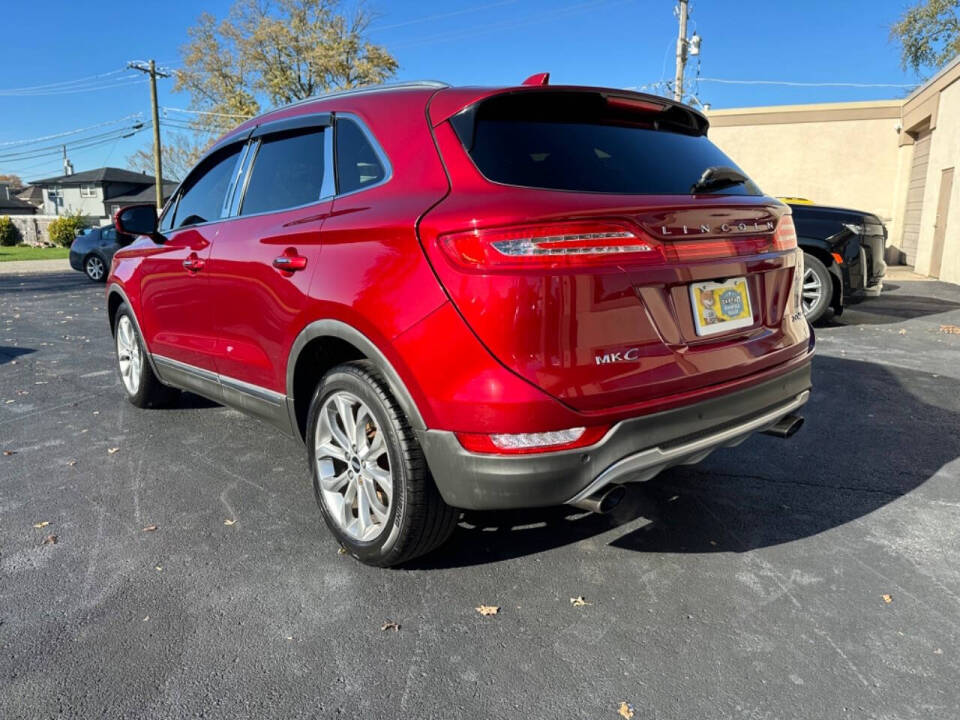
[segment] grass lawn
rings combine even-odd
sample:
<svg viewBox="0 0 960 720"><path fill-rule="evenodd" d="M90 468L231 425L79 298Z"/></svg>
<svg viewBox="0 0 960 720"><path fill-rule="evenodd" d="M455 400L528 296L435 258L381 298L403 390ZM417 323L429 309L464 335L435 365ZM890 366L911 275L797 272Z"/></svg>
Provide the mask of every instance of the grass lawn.
<svg viewBox="0 0 960 720"><path fill-rule="evenodd" d="M34 260L47 260L68 258L69 254L69 248L44 248L25 246L4 247L0 246L0 262L9 261Z"/></svg>

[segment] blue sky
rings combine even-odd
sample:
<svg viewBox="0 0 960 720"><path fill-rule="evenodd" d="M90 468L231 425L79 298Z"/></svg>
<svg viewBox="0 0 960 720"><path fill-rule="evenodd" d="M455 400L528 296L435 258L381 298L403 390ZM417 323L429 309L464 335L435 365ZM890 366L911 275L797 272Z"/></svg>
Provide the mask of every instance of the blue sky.
<svg viewBox="0 0 960 720"><path fill-rule="evenodd" d="M454 84L510 84L538 71L551 71L553 82L639 88L672 77L676 29L673 0L367 0L366 7L378 14L369 38L386 46L401 63L397 79L438 79ZM100 2L93 4L52 0L39 12L32 3L10 2L4 6L4 41L0 48L0 156L24 148L9 143L92 126L139 112L149 119L149 92L146 83L118 72L88 82L96 91L71 92L84 85L58 85L15 95L11 90L66 82L120 70L128 60L154 58L162 64L176 68L187 29L203 9L221 18L230 6L230 0L196 2ZM911 84L921 79L900 69L898 48L888 40L889 28L908 4L908 0L692 0L691 25L703 38L699 72L705 78L823 83L838 82ZM698 97L715 108L761 105L882 99L903 96L907 89L723 84L700 82ZM68 152L77 172L105 165L124 167L129 154L150 142L148 129L135 137ZM28 180L60 174L59 156L0 160L0 173L15 172ZM159 81L160 105L186 109L190 97L171 92L172 80ZM76 138L111 131L115 124L70 137ZM697 73L696 57L687 72Z"/></svg>

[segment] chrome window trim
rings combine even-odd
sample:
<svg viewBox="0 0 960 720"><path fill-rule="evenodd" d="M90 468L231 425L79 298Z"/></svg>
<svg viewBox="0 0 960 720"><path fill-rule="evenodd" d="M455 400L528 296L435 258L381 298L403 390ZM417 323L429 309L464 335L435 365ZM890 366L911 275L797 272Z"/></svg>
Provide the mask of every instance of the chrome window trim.
<svg viewBox="0 0 960 720"><path fill-rule="evenodd" d="M245 177L248 167L248 159L250 155L251 142L247 141L241 151L240 161L235 169L234 176L225 195L220 217L231 217L233 213L234 201L237 194L237 187Z"/></svg>

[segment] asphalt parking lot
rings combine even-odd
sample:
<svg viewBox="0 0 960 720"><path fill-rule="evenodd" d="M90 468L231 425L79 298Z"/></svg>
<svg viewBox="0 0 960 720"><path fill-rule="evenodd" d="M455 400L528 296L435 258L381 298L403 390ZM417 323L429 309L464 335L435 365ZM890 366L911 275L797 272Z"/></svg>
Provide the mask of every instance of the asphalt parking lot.
<svg viewBox="0 0 960 720"><path fill-rule="evenodd" d="M141 411L125 402L115 373L100 287L74 273L0 277L0 450L0 508L0 717L449 718L615 718L625 702L637 718L956 718L960 709L960 336L946 331L960 324L960 287L933 282L896 282L881 296L819 329L814 392L802 431L789 442L762 436L631 489L626 502L610 517L565 510L467 514L448 546L405 570L372 570L342 555L318 517L302 449L264 424L187 394L176 409ZM498 615L483 617L474 609L481 604L501 606Z"/></svg>

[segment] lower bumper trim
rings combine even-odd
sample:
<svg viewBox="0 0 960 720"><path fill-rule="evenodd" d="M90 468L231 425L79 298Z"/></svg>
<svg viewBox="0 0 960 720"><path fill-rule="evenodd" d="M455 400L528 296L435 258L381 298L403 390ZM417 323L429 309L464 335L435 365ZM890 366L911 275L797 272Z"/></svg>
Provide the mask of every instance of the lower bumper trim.
<svg viewBox="0 0 960 720"><path fill-rule="evenodd" d="M809 391L805 391L789 402L748 421L676 446L654 447L624 458L605 470L592 482L578 494L566 501L566 504L577 504L612 483L642 482L650 479L666 469L677 465L698 463L718 447L731 447L739 444L752 434L773 426L782 418L806 403L809 397Z"/></svg>

